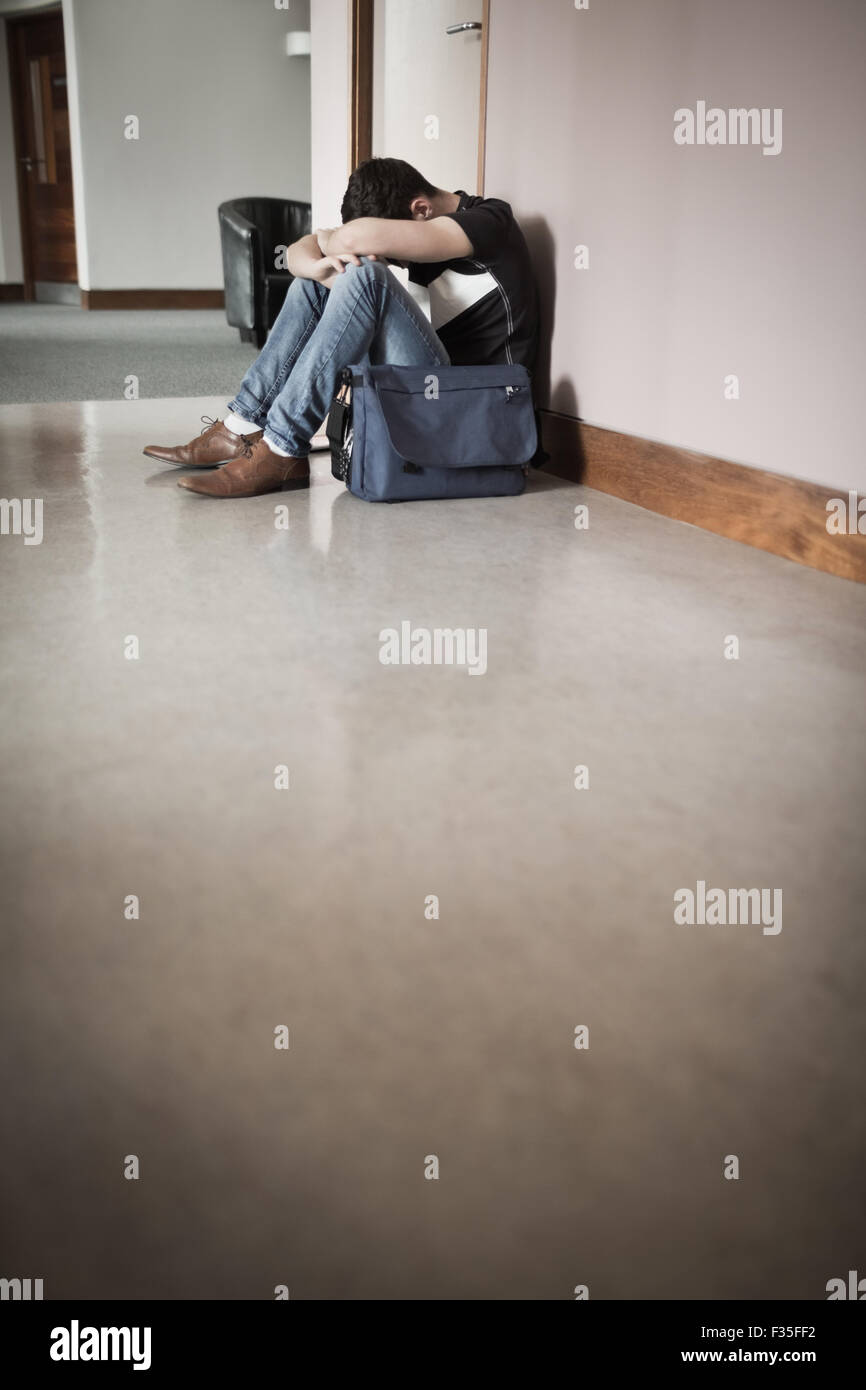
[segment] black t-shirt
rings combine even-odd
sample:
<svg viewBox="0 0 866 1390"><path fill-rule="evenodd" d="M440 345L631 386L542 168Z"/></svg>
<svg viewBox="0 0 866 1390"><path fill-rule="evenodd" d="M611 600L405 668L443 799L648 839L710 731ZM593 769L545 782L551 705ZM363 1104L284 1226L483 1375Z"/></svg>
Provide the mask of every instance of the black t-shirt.
<svg viewBox="0 0 866 1390"><path fill-rule="evenodd" d="M527 245L509 204L499 199L477 197L456 189L460 202L457 210L449 215L463 228L473 247L472 256L439 263L409 262L409 290L429 315L433 328L448 351L452 365L481 365L491 363L518 363L534 370L538 336L537 292ZM429 295L429 308L425 300L425 290Z"/></svg>

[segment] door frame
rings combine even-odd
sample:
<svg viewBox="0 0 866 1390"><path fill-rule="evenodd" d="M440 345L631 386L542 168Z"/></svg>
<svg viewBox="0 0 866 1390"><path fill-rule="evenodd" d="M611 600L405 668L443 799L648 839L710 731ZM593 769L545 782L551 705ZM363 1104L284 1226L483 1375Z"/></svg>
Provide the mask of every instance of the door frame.
<svg viewBox="0 0 866 1390"><path fill-rule="evenodd" d="M26 94L21 88L20 75L21 70L19 40L26 27L55 16L59 17L65 35L62 5L58 3L43 9L1 17L6 29L12 113L13 139L21 246L23 286L23 302L33 302L35 298L35 280L31 250L31 222L26 174L22 162L26 133L23 126Z"/></svg>
<svg viewBox="0 0 866 1390"><path fill-rule="evenodd" d="M371 157L372 150L374 0L349 0L351 32L351 82L350 105L349 176L359 163ZM484 194L489 38L491 0L482 0L481 64L479 110L477 184L479 196Z"/></svg>

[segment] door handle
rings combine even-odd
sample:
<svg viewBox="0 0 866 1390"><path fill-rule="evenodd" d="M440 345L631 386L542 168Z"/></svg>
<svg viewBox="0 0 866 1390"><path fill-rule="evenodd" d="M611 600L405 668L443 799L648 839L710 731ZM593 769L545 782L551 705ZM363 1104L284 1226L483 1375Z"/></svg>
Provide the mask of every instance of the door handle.
<svg viewBox="0 0 866 1390"><path fill-rule="evenodd" d="M30 157L20 157L18 162L24 165L27 172L30 172L37 161Z"/></svg>
<svg viewBox="0 0 866 1390"><path fill-rule="evenodd" d="M450 35L466 31L481 30L482 26L481 22L475 21L465 21L451 25L446 28L446 34Z"/></svg>

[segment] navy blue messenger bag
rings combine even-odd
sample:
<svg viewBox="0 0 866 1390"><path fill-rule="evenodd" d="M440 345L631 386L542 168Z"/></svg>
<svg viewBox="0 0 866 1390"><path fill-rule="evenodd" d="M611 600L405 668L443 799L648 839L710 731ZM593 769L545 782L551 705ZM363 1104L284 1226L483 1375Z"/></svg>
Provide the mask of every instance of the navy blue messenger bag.
<svg viewBox="0 0 866 1390"><path fill-rule="evenodd" d="M332 473L358 498L378 502L516 495L523 492L529 467L538 447L530 374L523 365L445 366L402 366L361 364L344 368L329 413L326 429L330 445Z"/></svg>

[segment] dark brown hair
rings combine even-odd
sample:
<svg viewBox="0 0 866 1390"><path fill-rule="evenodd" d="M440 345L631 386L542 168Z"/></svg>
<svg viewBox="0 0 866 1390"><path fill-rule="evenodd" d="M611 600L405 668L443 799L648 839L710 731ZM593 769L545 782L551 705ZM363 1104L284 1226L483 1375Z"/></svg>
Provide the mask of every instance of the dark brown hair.
<svg viewBox="0 0 866 1390"><path fill-rule="evenodd" d="M376 157L362 162L352 173L342 202L341 213L343 223L362 217L409 219L412 200L421 195L432 197L439 191L413 167L405 161L394 158Z"/></svg>

